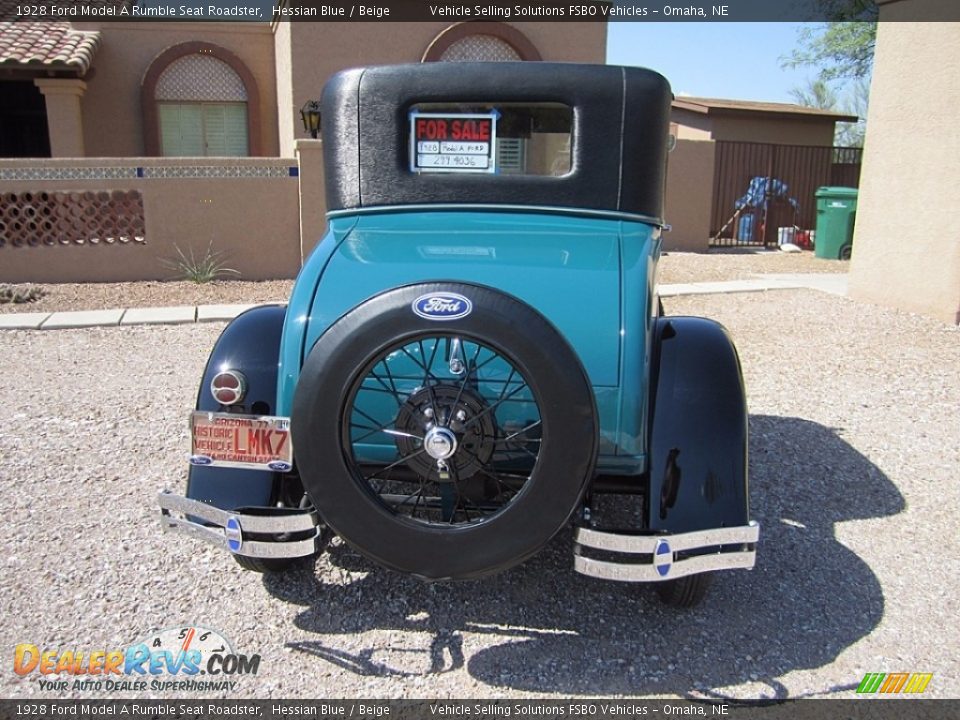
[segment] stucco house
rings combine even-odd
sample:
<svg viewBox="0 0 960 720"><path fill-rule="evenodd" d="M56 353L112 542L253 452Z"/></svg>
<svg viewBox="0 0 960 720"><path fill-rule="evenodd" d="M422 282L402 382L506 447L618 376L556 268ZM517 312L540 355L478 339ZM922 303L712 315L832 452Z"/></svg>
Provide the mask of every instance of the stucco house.
<svg viewBox="0 0 960 720"><path fill-rule="evenodd" d="M339 70L358 65L447 60L544 60L604 63L606 48L606 23L523 23L520 27L500 22L447 23L304 23L119 22L97 23L61 22L7 22L0 24L0 129L2 157L293 156L297 139L306 137L299 111L307 101L318 98L326 79Z"/></svg>
<svg viewBox="0 0 960 720"><path fill-rule="evenodd" d="M232 263L247 278L293 276L325 227L321 147L303 127L300 112L337 70L365 64L475 60L605 62L607 25L602 22L331 23L313 22L20 22L0 22L0 192L6 200L0 208L0 280L40 281L113 280L170 276L160 262L184 246L229 248ZM671 156L665 209L674 230L665 237L668 249L707 250L714 193L717 141L736 139L832 145L833 123L845 117L791 106L679 97L672 108L679 142ZM523 162L522 140L498 143L500 166ZM101 241L121 245L110 252L124 261L90 263L91 247ZM0 0L0 18L17 3ZM263 237L270 237L271 253L263 253Z"/></svg>
<svg viewBox="0 0 960 720"><path fill-rule="evenodd" d="M0 204L0 281L108 281L171 277L166 262L181 248L224 250L245 279L292 277L325 229L322 145L304 130L300 112L309 101L318 99L326 79L341 69L368 64L471 60L534 60L604 63L606 48L606 23L420 23L18 22L0 22ZM523 157L522 149L502 142L503 164ZM0 18L8 16L17 3L0 0Z"/></svg>
<svg viewBox="0 0 960 720"><path fill-rule="evenodd" d="M832 146L837 122L857 122L857 116L794 104L683 96L674 99L671 118L678 139L747 142L810 146Z"/></svg>

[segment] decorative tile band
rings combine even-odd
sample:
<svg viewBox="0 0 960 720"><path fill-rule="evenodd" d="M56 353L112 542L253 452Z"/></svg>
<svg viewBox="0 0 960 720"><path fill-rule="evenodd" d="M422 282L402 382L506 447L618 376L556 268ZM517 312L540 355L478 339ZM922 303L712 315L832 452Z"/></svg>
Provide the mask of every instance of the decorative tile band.
<svg viewBox="0 0 960 720"><path fill-rule="evenodd" d="M100 180L131 179L137 177L137 168L133 167L70 167L66 168L52 167L22 167L18 168L0 168L0 181L68 180Z"/></svg>
<svg viewBox="0 0 960 720"><path fill-rule="evenodd" d="M264 165L231 165L227 166L199 165L134 167L77 167L73 168L39 167L0 168L0 181L31 181L144 179L237 178L297 178L300 170L297 166L266 164Z"/></svg>
<svg viewBox="0 0 960 720"><path fill-rule="evenodd" d="M275 178L298 177L298 167L271 165L253 165L209 166L159 166L136 168L137 176L148 179L191 178Z"/></svg>

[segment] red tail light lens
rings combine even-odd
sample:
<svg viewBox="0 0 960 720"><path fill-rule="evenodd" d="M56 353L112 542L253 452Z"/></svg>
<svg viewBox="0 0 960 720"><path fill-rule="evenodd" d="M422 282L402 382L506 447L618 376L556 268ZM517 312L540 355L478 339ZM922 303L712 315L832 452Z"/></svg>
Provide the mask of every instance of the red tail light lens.
<svg viewBox="0 0 960 720"><path fill-rule="evenodd" d="M218 372L213 378L210 385L211 392L215 400L222 405L232 405L241 402L246 394L247 384L246 379L241 372L233 370Z"/></svg>

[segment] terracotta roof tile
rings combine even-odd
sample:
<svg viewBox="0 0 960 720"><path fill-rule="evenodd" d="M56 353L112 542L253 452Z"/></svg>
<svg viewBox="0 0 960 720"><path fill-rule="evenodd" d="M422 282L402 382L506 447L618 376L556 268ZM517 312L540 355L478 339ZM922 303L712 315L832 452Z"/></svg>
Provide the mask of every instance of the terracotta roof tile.
<svg viewBox="0 0 960 720"><path fill-rule="evenodd" d="M100 43L100 31L76 31L66 22L44 21L40 22L22 21L0 21L0 68L74 70L82 77L88 71Z"/></svg>

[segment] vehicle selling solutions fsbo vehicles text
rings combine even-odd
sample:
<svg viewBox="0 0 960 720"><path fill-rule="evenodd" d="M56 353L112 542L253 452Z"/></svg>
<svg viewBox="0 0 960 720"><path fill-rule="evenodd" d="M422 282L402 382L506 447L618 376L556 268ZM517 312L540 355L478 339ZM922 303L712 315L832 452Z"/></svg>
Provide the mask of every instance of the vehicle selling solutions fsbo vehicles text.
<svg viewBox="0 0 960 720"><path fill-rule="evenodd" d="M624 6L609 4L588 4L582 3L565 6L543 6L532 4L500 5L433 4L428 6L430 14L435 17L472 18L478 19L494 17L504 19L527 17L619 18L698 17L729 17L729 5L711 5L708 13L706 6L689 5L685 6L666 5L655 7L650 7L631 5Z"/></svg>

